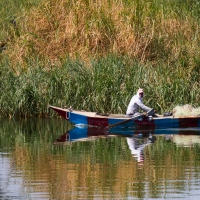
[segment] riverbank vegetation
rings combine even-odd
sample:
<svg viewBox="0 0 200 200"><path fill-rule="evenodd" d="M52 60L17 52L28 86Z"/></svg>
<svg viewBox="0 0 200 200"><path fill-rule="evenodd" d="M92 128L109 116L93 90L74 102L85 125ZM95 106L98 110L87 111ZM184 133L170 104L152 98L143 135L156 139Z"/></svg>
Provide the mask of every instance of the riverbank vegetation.
<svg viewBox="0 0 200 200"><path fill-rule="evenodd" d="M60 106L71 106L76 109L104 112L124 113L132 95L141 87L145 89L145 104L155 108L159 112L169 111L177 105L191 104L195 107L199 107L200 91L200 17L200 4L198 0L182 1L170 1L110 0L97 1L79 0L62 0L31 1L21 0L21 4L15 5L12 13L8 13L10 4L1 9L4 17L0 24L3 28L0 37L1 42L0 67L1 80L0 85L1 94L0 101L0 116L30 116L34 115L45 116L49 113L48 104Z"/></svg>

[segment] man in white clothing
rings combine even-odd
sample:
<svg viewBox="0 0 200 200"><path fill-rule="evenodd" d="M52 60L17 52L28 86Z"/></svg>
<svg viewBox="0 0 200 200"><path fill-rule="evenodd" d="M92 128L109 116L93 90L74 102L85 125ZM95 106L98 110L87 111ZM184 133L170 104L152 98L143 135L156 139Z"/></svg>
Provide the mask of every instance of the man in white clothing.
<svg viewBox="0 0 200 200"><path fill-rule="evenodd" d="M137 94L133 96L128 106L126 113L126 115L130 117L134 117L142 113L139 112L139 108L140 108L145 111L147 112L151 110L152 109L148 107L143 104L143 99L144 93L143 89L139 88L141 89L138 89Z"/></svg>

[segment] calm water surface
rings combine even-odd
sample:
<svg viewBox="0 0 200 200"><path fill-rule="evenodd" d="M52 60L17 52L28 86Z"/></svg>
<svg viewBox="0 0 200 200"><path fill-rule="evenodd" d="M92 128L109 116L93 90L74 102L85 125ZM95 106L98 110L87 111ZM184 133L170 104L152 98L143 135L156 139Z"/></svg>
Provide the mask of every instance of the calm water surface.
<svg viewBox="0 0 200 200"><path fill-rule="evenodd" d="M139 132L133 135L125 133L121 136L117 133L107 134L101 130L89 129L75 129L65 121L60 119L40 119L16 120L0 119L0 199L98 199L125 199L129 200L136 199L199 199L200 193L200 130L171 130L167 132L164 129L156 134L154 132L150 134Z"/></svg>

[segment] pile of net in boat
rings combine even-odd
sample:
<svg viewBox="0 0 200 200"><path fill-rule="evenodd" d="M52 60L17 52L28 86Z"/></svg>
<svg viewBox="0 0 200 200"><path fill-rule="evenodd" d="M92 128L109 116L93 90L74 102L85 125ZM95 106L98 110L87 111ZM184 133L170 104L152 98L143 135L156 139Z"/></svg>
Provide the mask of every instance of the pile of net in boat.
<svg viewBox="0 0 200 200"><path fill-rule="evenodd" d="M176 106L173 110L173 116L176 117L195 117L200 116L200 107L196 108L195 108L192 106L188 104L181 106Z"/></svg>

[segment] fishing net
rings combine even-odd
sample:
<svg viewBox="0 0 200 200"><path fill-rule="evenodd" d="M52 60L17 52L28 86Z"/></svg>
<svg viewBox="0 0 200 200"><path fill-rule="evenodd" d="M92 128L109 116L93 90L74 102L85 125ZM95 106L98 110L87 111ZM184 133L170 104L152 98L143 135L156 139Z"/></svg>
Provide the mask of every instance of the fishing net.
<svg viewBox="0 0 200 200"><path fill-rule="evenodd" d="M200 116L200 107L196 108L195 108L192 106L188 104L181 106L176 106L173 110L173 116L176 117L195 117Z"/></svg>

